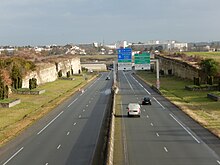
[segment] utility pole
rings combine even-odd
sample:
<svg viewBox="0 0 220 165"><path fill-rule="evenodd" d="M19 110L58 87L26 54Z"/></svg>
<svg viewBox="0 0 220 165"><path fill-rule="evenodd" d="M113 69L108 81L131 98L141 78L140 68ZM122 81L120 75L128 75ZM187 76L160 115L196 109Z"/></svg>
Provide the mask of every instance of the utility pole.
<svg viewBox="0 0 220 165"><path fill-rule="evenodd" d="M160 89L160 85L159 74L159 60L158 59L154 59L150 61L156 62L156 78L157 78L156 82L156 86L158 90Z"/></svg>

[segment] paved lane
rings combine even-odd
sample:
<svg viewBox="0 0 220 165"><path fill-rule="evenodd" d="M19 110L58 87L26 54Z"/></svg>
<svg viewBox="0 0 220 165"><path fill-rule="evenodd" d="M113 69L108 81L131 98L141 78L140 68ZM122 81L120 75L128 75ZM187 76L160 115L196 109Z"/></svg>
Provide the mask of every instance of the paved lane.
<svg viewBox="0 0 220 165"><path fill-rule="evenodd" d="M85 88L83 93L78 93L76 94L61 105L48 115L35 124L24 133L21 136L27 135L22 138L19 137L9 144L3 148L5 148L0 157L0 164L6 165L23 165L27 164L36 165L56 165L91 164L92 162L95 151L98 141L100 131L104 116L105 116L110 97L112 79L107 81L105 79L108 74L111 78L113 73L104 73L98 79L91 83Z"/></svg>
<svg viewBox="0 0 220 165"><path fill-rule="evenodd" d="M163 164L172 165L216 165L220 164L219 152L220 150L220 143L218 139L215 141L218 148L211 148L211 145L205 144L205 139L198 134L188 127L188 125L195 126L205 132L207 131L200 127L192 120L164 98L156 93L145 84L143 82L139 82L136 77L129 72L123 72L119 71L120 93L122 96L122 101L121 105L123 114L123 136L125 152L124 151L125 164L136 165L143 165L147 164L152 165L159 165ZM137 102L141 103L141 99L145 96L149 96L152 100L152 105L145 105L141 107L142 113L140 118L126 117L127 112L126 107L129 102Z"/></svg>

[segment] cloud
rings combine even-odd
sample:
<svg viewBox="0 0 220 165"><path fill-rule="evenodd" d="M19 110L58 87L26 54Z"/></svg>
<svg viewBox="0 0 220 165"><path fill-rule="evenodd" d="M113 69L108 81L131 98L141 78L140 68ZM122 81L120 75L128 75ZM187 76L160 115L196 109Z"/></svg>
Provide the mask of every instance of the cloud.
<svg viewBox="0 0 220 165"><path fill-rule="evenodd" d="M72 40L75 41L84 41L106 38L110 40L131 39L141 41L150 38L185 39L192 40L195 36L195 40L199 40L199 33L202 39L206 38L208 39L220 37L218 30L220 27L220 23L217 21L220 14L219 5L220 7L220 0L214 0L210 1L204 0L121 0L37 0L1 0L0 11L0 35L2 43L15 41L20 42L22 37L22 41L36 43L45 41L49 42L58 41L63 42Z"/></svg>

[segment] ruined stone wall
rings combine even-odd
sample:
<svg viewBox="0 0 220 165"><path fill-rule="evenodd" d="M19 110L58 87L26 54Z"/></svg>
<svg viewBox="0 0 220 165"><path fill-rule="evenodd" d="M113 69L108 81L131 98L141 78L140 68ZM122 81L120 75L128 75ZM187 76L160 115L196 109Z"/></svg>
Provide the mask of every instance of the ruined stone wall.
<svg viewBox="0 0 220 165"><path fill-rule="evenodd" d="M177 76L183 78L191 80L193 80L194 77L199 77L199 71L196 67L191 65L186 62L182 61L179 59L172 59L162 56L157 56L157 57L159 60L159 64L160 70L163 70L165 75L169 75L169 74Z"/></svg>
<svg viewBox="0 0 220 165"><path fill-rule="evenodd" d="M22 88L29 88L29 79L34 78L38 79L37 80L37 83L38 85L46 83L55 81L58 77L58 72L61 70L64 77L66 76L66 72L70 71L71 74L71 69L73 69L73 73L76 74L78 74L80 69L81 72L80 58L78 57L73 57L75 58L67 59L60 59L55 61L51 61L42 63L36 64L37 66L36 71L29 72L23 79L22 82Z"/></svg>
<svg viewBox="0 0 220 165"><path fill-rule="evenodd" d="M72 68L73 70L73 74L78 74L80 69L81 72L81 69L80 58L73 58L75 59L70 59L63 61L61 61L55 65L58 65L56 66L57 68L57 72L61 70L62 71L62 75L65 76L66 76L66 72L71 71Z"/></svg>
<svg viewBox="0 0 220 165"><path fill-rule="evenodd" d="M106 64L97 64L93 63L95 64L87 63L88 64L84 63L80 65L83 65L81 66L90 70L97 71L106 71L107 69Z"/></svg>

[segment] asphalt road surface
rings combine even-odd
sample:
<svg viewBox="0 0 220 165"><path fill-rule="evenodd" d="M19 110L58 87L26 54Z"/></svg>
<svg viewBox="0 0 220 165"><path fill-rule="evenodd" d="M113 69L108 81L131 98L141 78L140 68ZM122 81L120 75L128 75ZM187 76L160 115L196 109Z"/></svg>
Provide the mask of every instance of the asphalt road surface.
<svg viewBox="0 0 220 165"><path fill-rule="evenodd" d="M121 107L122 111L123 133L124 155L125 164L128 165L216 165L220 164L220 143L219 139L201 126L164 98L151 89L151 88L129 72L118 71L120 86L119 92L122 97ZM129 102L136 102L141 103L141 101L144 96L149 96L152 101L152 105L145 105L141 106L141 117L127 117L127 112L126 108Z"/></svg>
<svg viewBox="0 0 220 165"><path fill-rule="evenodd" d="M104 116L105 116L111 92L112 78L112 72L104 73L98 78L89 84L85 88L83 92L79 92L66 101L46 116L37 122L8 144L0 149L0 164L3 165L84 165L91 164L94 156ZM111 76L111 80L105 80L107 76Z"/></svg>

